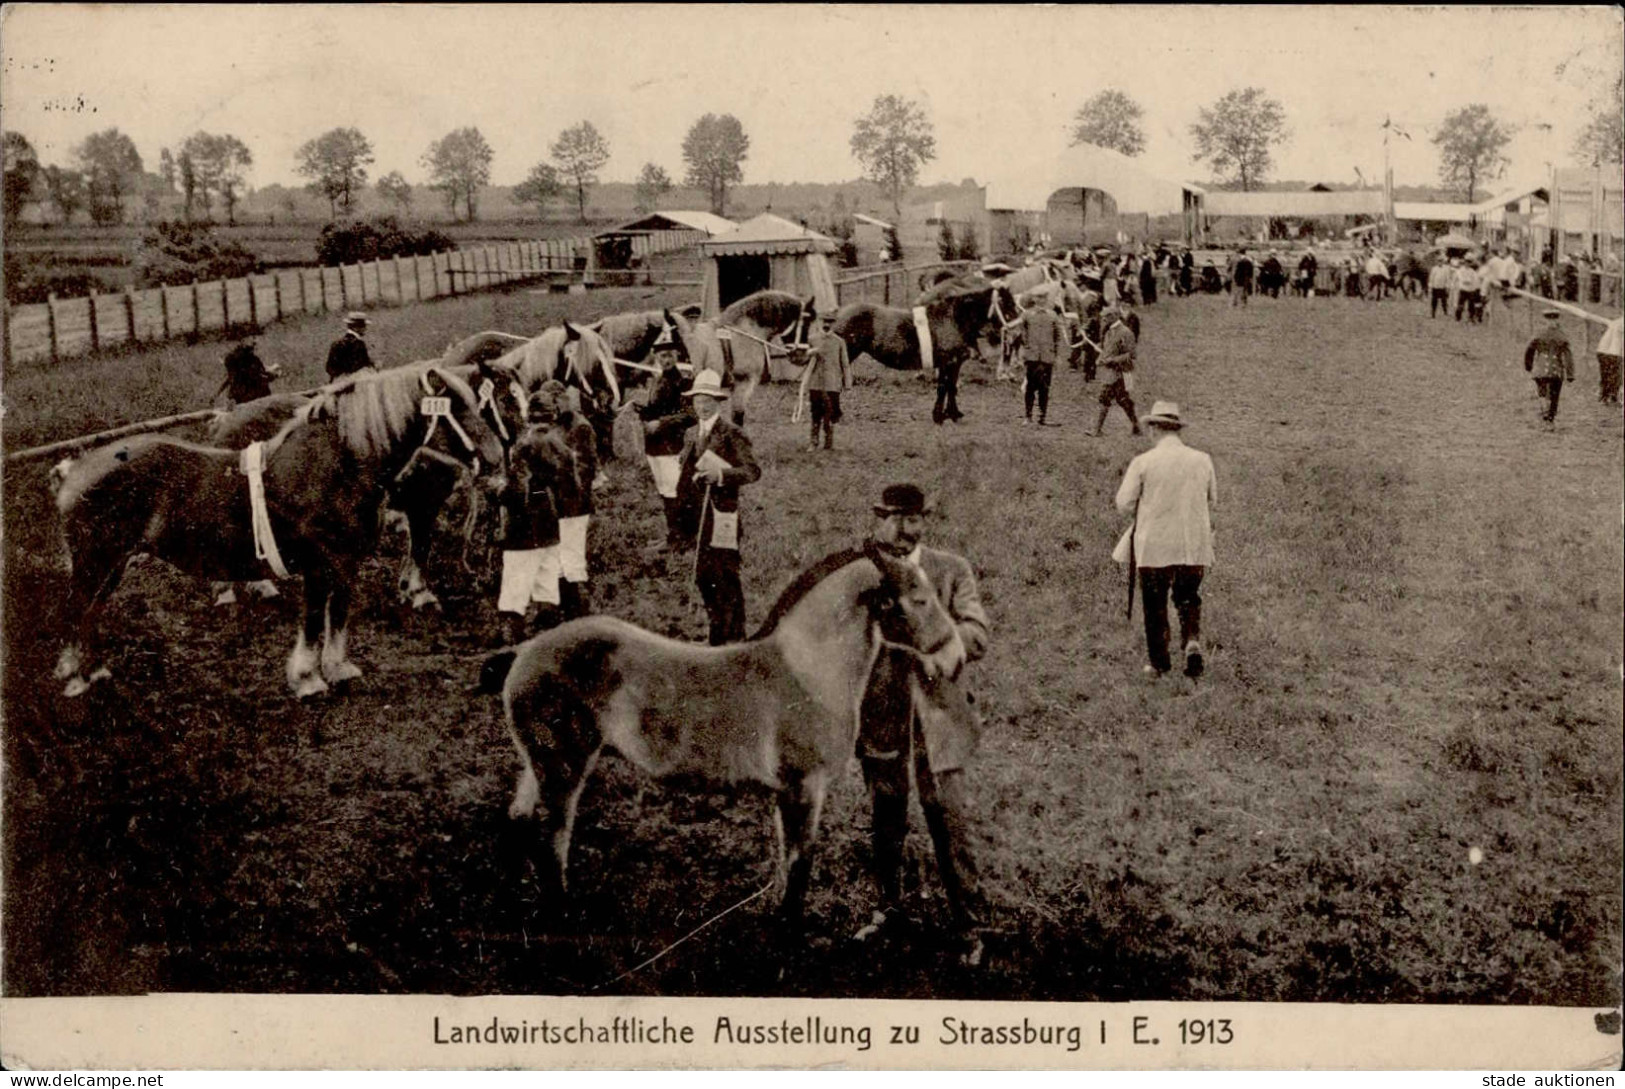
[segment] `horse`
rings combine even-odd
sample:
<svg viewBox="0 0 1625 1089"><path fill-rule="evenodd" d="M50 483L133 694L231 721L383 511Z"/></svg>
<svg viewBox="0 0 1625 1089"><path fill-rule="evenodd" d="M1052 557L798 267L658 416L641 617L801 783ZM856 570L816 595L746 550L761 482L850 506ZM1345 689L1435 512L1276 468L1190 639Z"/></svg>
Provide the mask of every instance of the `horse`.
<svg viewBox="0 0 1625 1089"><path fill-rule="evenodd" d="M682 643L605 615L575 620L488 660L481 684L490 689L500 682L505 718L522 766L508 816L517 821L532 817L539 801L545 801L553 889L566 893L569 850L580 797L604 749L611 748L655 779L681 775L716 782L755 781L775 790L781 912L787 920L799 919L808 882L813 845L829 781L850 761L859 730L858 708L883 641L919 653L928 677L953 677L964 662L965 650L955 625L920 569L873 547L834 553L792 583L751 641L718 647Z"/></svg>
<svg viewBox="0 0 1625 1089"><path fill-rule="evenodd" d="M723 376L725 384L731 383L730 409L735 424L743 424L749 401L758 385L770 379L769 358L774 349L770 342L790 334L797 349L805 345L808 331L816 316L816 303L813 297L802 298L782 291L762 290L745 297L726 307L715 321L692 322L678 313L668 312L675 325L679 342L696 373L707 368ZM729 331L731 349L724 352L720 332Z"/></svg>
<svg viewBox="0 0 1625 1089"><path fill-rule="evenodd" d="M428 451L390 484L386 511L403 517L409 543L397 575L397 588L401 600L417 610L439 606L439 599L424 578L436 520L450 495L469 478L466 469L456 460ZM420 369L436 366L470 384L476 391L480 412L506 448L514 442L525 426L527 394L514 374L497 363L495 358L526 338L486 331L450 346L439 362L423 361L408 365ZM217 415L208 426L207 441L210 446L237 449L270 438L312 400L305 394L276 394ZM464 535L465 569L470 539L478 510L472 507ZM235 593L223 593L218 600L222 605L234 600Z"/></svg>
<svg viewBox="0 0 1625 1089"><path fill-rule="evenodd" d="M1002 331L1013 326L1021 314L1014 296L1008 288L977 276L973 279L958 277L940 281L918 297L917 304L925 308L934 364L938 369L938 395L932 418L937 422L960 417L957 407L957 377L965 357L974 351L990 324ZM846 343L852 359L866 354L883 366L895 370L921 370L924 364L912 311L869 303L851 303L837 311L832 331Z"/></svg>
<svg viewBox="0 0 1625 1089"><path fill-rule="evenodd" d="M55 499L72 568L67 613L78 618L76 636L63 648L55 672L73 698L110 673L96 663L92 638L99 607L117 587L128 559L139 551L153 554L189 574L229 582L300 573L304 581L304 621L285 672L294 695L303 699L361 674L346 654L351 591L361 560L376 548L380 509L388 484L425 450L502 468L503 446L481 418L476 394L464 380L432 366L352 376L324 389L259 449L263 470L257 478L240 469L244 454L149 433L93 450L67 470ZM263 508L256 512L249 494L263 491Z"/></svg>
<svg viewBox="0 0 1625 1089"><path fill-rule="evenodd" d="M1408 299L1424 297L1427 293L1428 280L1432 265L1411 251L1405 250L1396 255L1392 264L1394 279L1404 297Z"/></svg>
<svg viewBox="0 0 1625 1089"><path fill-rule="evenodd" d="M586 327L606 339L614 359L635 363L643 363L658 345L673 342L676 337L676 324L670 309L622 313L608 316Z"/></svg>

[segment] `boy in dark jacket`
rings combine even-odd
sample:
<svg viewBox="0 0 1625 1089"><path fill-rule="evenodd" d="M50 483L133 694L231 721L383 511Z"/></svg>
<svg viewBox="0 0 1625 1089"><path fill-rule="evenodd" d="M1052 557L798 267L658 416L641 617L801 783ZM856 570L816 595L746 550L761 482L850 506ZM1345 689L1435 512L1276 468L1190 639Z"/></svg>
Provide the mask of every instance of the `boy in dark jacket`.
<svg viewBox="0 0 1625 1089"><path fill-rule="evenodd" d="M559 621L561 562L559 523L559 493L575 489L576 462L562 431L556 425L558 408L551 396L540 391L532 397L527 410L528 427L510 450L507 484L501 498L499 543L503 551L502 581L497 604L498 612L508 614L506 633L509 643L521 642L527 635L526 614L533 603L538 606L536 630L554 627Z"/></svg>
<svg viewBox="0 0 1625 1089"><path fill-rule="evenodd" d="M1555 426L1555 419L1563 382L1574 378L1573 354L1570 344L1560 326L1561 311L1553 308L1543 312L1548 324L1529 342L1524 355L1524 369L1533 375L1539 396L1547 402L1542 418L1549 430Z"/></svg>

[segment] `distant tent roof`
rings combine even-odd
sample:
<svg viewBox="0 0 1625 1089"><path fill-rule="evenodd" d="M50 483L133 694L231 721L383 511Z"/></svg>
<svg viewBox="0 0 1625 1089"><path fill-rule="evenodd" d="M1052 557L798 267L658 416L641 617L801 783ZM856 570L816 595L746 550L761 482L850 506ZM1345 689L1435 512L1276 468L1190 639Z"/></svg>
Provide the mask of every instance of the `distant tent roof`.
<svg viewBox="0 0 1625 1089"><path fill-rule="evenodd" d="M1466 223L1476 215L1481 214L1481 207L1463 203L1441 202L1396 202L1394 206L1395 219L1405 221Z"/></svg>
<svg viewBox="0 0 1625 1089"><path fill-rule="evenodd" d="M985 205L987 209L1041 211L1047 207L1050 197L1059 190L1081 188L1102 190L1112 197L1119 213L1176 214L1184 210L1184 192L1201 193L1198 187L1157 177L1116 151L1085 143L1076 145L1056 155L1008 167L987 183Z"/></svg>
<svg viewBox="0 0 1625 1089"><path fill-rule="evenodd" d="M1208 191L1204 201L1204 210L1208 216L1308 217L1354 215L1382 215L1386 211L1383 191L1374 189L1327 192L1305 191L1270 191L1258 192Z"/></svg>
<svg viewBox="0 0 1625 1089"><path fill-rule="evenodd" d="M893 225L880 219L861 213L857 213L852 216L855 221L878 227L884 229L893 229Z"/></svg>
<svg viewBox="0 0 1625 1089"><path fill-rule="evenodd" d="M762 213L731 231L700 243L702 253L708 256L760 255L810 253L833 253L838 248L834 239L770 213Z"/></svg>
<svg viewBox="0 0 1625 1089"><path fill-rule="evenodd" d="M1548 199L1549 187L1547 183L1531 181L1506 190L1499 194L1488 198L1471 207L1476 215L1503 208L1508 205L1520 202L1526 197L1537 196L1544 200Z"/></svg>
<svg viewBox="0 0 1625 1089"><path fill-rule="evenodd" d="M1468 250L1478 248L1479 242L1458 233L1452 232L1441 236L1434 241L1435 248L1448 250L1455 249Z"/></svg>
<svg viewBox="0 0 1625 1089"><path fill-rule="evenodd" d="M642 231L669 230L697 230L713 236L734 230L738 225L734 222L708 212L674 210L655 212L621 225L606 234Z"/></svg>

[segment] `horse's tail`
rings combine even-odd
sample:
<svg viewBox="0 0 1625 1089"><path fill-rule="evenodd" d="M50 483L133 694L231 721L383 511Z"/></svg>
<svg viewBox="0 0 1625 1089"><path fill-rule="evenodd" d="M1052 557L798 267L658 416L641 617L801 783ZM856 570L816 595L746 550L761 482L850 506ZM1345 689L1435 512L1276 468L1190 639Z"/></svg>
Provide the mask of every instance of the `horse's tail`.
<svg viewBox="0 0 1625 1089"><path fill-rule="evenodd" d="M502 692L513 664L517 656L517 650L510 648L498 652L487 658L481 668L479 680L476 691L482 694L498 694Z"/></svg>

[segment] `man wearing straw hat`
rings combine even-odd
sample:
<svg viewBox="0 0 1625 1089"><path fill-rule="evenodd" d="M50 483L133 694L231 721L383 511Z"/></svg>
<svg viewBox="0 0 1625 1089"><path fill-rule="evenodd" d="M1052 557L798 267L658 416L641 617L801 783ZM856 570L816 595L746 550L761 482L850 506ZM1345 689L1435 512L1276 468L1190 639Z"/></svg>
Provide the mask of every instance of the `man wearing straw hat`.
<svg viewBox="0 0 1625 1089"><path fill-rule="evenodd" d="M1135 519L1113 559L1128 563L1140 582L1143 616L1149 662L1143 671L1158 678L1170 670L1168 607L1170 591L1179 616L1186 675L1194 680L1204 672L1204 660L1200 639L1200 585L1206 568L1213 563L1212 511L1216 503L1216 479L1210 455L1185 445L1178 434L1184 425L1177 403L1158 400L1143 421L1154 436L1154 446L1131 461L1115 498L1117 508Z"/></svg>
<svg viewBox="0 0 1625 1089"><path fill-rule="evenodd" d="M1606 404L1620 405L1622 337L1622 318L1616 316L1607 325L1596 347L1599 371L1599 401Z"/></svg>
<svg viewBox="0 0 1625 1089"><path fill-rule="evenodd" d="M979 725L962 675L929 676L914 652L882 648L861 702L858 753L872 801L872 864L880 895L880 908L855 937L862 942L874 936L898 915L902 902L901 872L908 821L911 768L956 929L966 943L962 958L973 967L980 962L981 901L976 868L969 841L970 828L964 771L978 743ZM921 543L930 509L923 491L913 484L895 484L885 487L873 510L876 520L870 539L881 549L921 569L956 625L967 663L983 657L988 643L988 623L971 566L963 557Z"/></svg>
<svg viewBox="0 0 1625 1089"><path fill-rule="evenodd" d="M1555 428L1555 419L1564 380L1572 381L1574 377L1573 355L1571 346L1559 323L1563 313L1554 306L1542 312L1548 323L1529 343L1524 354L1524 368L1534 377L1538 396L1547 403L1541 417L1548 430Z"/></svg>
<svg viewBox="0 0 1625 1089"><path fill-rule="evenodd" d="M685 433L680 460L678 500L683 513L683 530L695 547L694 577L708 612L710 645L742 641L746 636L745 602L740 576L741 533L738 489L761 478L750 441L743 428L724 418L720 407L728 395L716 371L701 370L684 398L691 398L698 422Z"/></svg>
<svg viewBox="0 0 1625 1089"><path fill-rule="evenodd" d="M364 339L368 323L367 315L360 312L351 312L345 318L345 333L331 345L326 365L329 380L333 381L347 375L374 368Z"/></svg>

